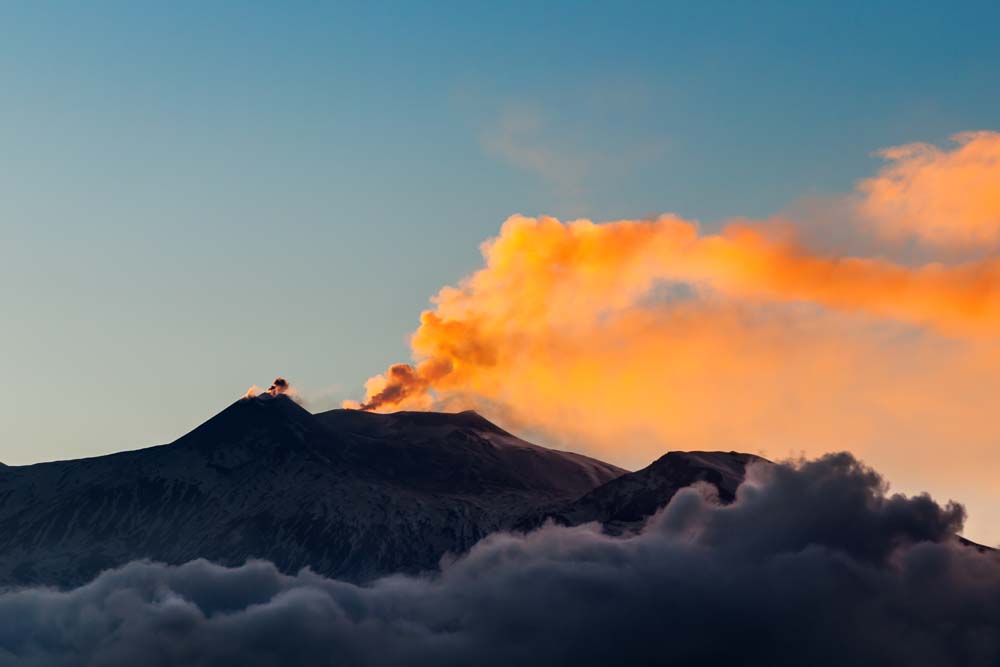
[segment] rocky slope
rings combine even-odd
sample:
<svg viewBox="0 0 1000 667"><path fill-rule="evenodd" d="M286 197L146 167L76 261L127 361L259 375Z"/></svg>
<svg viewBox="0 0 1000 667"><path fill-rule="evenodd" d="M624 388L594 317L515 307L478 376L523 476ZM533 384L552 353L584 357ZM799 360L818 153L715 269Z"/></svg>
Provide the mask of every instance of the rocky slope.
<svg viewBox="0 0 1000 667"><path fill-rule="evenodd" d="M381 415L339 410L313 415L285 396L265 396L239 401L172 444L88 459L0 468L0 585L39 583L69 585L86 581L103 569L141 557L175 563L202 557L226 564L239 564L252 557L269 559L288 572L307 565L322 573L358 581L395 571L413 572L435 567L444 553L463 551L490 532L509 527L529 508L568 502L625 472L617 467L575 454L554 451L519 440L476 414L404 413Z"/></svg>
<svg viewBox="0 0 1000 667"><path fill-rule="evenodd" d="M734 501L736 489L744 479L747 466L753 463L769 464L766 459L746 453L693 451L689 452L669 452L642 470L620 476L590 491L575 501L523 518L518 528L532 528L549 519L563 525L577 525L590 522L601 522L609 533L625 532L640 527L648 517L662 507L678 490L699 482L709 483L717 489L720 502L727 503Z"/></svg>
<svg viewBox="0 0 1000 667"><path fill-rule="evenodd" d="M634 527L668 501L677 490L700 480L717 485L721 500L730 501L752 455L717 452L672 452L635 474L582 455L548 449L521 440L473 412L457 413L406 412L384 415L344 409L313 415L285 396L264 395L238 401L175 443L100 457L13 467L0 466L0 585L43 584L67 586L85 582L102 570L142 557L176 564L200 557L231 566L255 557L269 560L288 573L307 566L320 573L359 582L392 572L417 572L435 568L446 553L461 553L492 531L530 529L549 519L569 525L598 520L615 533Z"/></svg>

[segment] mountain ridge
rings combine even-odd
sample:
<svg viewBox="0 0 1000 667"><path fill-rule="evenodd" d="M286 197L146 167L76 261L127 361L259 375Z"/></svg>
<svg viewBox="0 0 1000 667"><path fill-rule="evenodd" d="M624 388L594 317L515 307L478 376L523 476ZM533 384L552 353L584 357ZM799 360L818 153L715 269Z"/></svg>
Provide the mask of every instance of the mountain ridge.
<svg viewBox="0 0 1000 667"><path fill-rule="evenodd" d="M347 417L364 420L375 431L365 434L329 423L346 418L343 413L313 415L286 396L266 396L237 401L172 443L95 457L8 467L0 477L0 584L77 585L104 569L141 557L175 563L202 557L225 564L239 564L252 557L270 559L286 572L308 566L322 573L360 582L395 571L414 572L435 568L444 553L464 551L488 533L510 528L525 508L568 501L626 471L595 459L552 451L519 439L474 413Z"/></svg>
<svg viewBox="0 0 1000 667"><path fill-rule="evenodd" d="M239 565L251 558L263 558L290 574L306 566L321 574L361 583L394 572L416 573L436 569L445 555L462 553L488 534L503 530L528 531L550 520L566 526L597 522L611 535L636 531L680 489L698 482L714 485L722 503L732 502L750 464L771 464L763 458L737 452L671 451L633 473L582 454L553 450L521 439L476 413L401 412L381 414L351 410L332 410L313 414L284 395L266 395L238 400L171 443L95 457L0 468L0 586L38 584L69 586L87 581L101 571L141 557L175 564L202 557L224 565Z"/></svg>

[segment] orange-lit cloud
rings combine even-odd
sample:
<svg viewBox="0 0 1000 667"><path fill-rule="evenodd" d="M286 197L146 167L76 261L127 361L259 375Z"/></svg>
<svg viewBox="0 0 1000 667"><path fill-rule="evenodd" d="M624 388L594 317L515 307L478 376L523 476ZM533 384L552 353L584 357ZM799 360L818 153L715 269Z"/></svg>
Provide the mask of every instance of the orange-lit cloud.
<svg viewBox="0 0 1000 667"><path fill-rule="evenodd" d="M859 208L863 215L875 224L876 229L886 240L899 241L914 239L926 244L952 250L994 248L1000 243L1000 132L967 132L955 136L956 148L949 151L922 142L886 149L879 154L890 162L878 175L859 184L862 197Z"/></svg>
<svg viewBox="0 0 1000 667"><path fill-rule="evenodd" d="M372 410L474 408L500 419L504 424L571 449L584 450L631 467L644 465L666 449L736 449L778 456L850 449L914 490L937 489L967 499L976 493L1000 506L1000 493L980 482L969 485L970 470L1000 471L1000 433L990 407L1000 397L1000 254L965 262L929 262L914 266L874 256L844 256L796 241L795 232L777 235L773 223L744 221L718 233L702 234L696 223L672 216L598 224L512 216L498 236L482 245L485 266L453 287L442 288L411 339L415 364L396 366L367 382L365 402L348 405ZM951 211L956 225L974 226L987 218L946 205L950 195L938 180L913 177L906 195ZM959 155L991 135L965 135L953 152L937 151L933 159L941 166L964 160L975 192L994 167L987 159L976 170ZM900 178L889 173L919 153L915 148L897 149L895 165L874 180ZM861 186L875 211L878 187ZM909 221L913 233L922 233L920 223Z"/></svg>

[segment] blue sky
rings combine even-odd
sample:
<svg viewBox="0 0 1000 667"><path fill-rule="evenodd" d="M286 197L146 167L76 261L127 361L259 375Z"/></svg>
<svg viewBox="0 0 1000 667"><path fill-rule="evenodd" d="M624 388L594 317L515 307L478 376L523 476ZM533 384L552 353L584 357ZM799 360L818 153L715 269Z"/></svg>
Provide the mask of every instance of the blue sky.
<svg viewBox="0 0 1000 667"><path fill-rule="evenodd" d="M938 142L961 130L1000 128L1000 43L995 34L1000 12L994 3L533 3L378 4L278 3L10 2L0 8L0 266L4 384L0 390L0 460L10 464L96 454L170 441L228 404L248 386L284 374L303 389L315 410L358 395L366 377L408 357L406 341L430 295L478 266L478 246L512 213L608 219L677 212L711 226L730 216L772 214L802 195L843 191L875 169L877 148L918 140Z"/></svg>

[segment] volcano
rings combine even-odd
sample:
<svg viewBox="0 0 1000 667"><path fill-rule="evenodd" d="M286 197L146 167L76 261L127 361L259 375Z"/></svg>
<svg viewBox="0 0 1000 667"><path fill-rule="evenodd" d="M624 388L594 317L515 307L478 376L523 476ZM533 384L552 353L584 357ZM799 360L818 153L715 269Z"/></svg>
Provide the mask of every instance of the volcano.
<svg viewBox="0 0 1000 667"><path fill-rule="evenodd" d="M386 415L344 409L311 414L286 395L266 395L242 399L171 444L86 459L0 467L0 584L72 586L89 580L101 571L142 557L173 564L200 558L234 566L253 558L268 559L288 573L306 567L323 574L361 583L392 572L414 573L436 569L444 555L462 553L489 533L534 525L548 517L567 524L598 520L612 526L644 517L667 502L677 489L699 479L717 485L723 500L735 490L749 457L733 453L668 455L637 474L583 455L545 448L519 439L476 413L400 412Z"/></svg>

